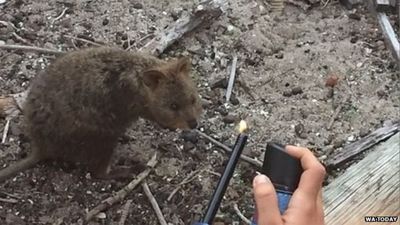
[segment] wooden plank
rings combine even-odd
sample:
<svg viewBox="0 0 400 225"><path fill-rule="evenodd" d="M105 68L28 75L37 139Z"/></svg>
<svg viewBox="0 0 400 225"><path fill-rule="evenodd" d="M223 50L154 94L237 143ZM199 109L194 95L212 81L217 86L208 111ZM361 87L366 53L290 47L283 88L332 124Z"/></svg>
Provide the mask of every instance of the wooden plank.
<svg viewBox="0 0 400 225"><path fill-rule="evenodd" d="M399 69L400 69L400 45L397 36L392 27L390 23L389 19L385 13L378 13L377 16L379 24L386 42L390 49L394 58L395 59Z"/></svg>
<svg viewBox="0 0 400 225"><path fill-rule="evenodd" d="M357 155L361 153L380 142L390 137L399 131L400 131L400 121L395 123L391 124L378 129L370 134L361 139L346 146L339 152L335 154L327 160L326 166L334 168L337 167L348 161Z"/></svg>
<svg viewBox="0 0 400 225"><path fill-rule="evenodd" d="M327 186L323 190L325 212L325 219L326 225L346 225L369 224L364 221L364 216L400 216L400 183L399 179L400 155L400 133L397 133L388 140L377 147L377 148L358 163L352 166L342 175L337 178ZM379 223L380 225L387 224L395 224L393 223Z"/></svg>

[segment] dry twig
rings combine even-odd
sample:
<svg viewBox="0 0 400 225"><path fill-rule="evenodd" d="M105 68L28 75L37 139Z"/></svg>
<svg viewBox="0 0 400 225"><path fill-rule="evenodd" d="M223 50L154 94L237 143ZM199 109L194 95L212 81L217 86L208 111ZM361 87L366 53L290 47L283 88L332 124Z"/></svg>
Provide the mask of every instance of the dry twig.
<svg viewBox="0 0 400 225"><path fill-rule="evenodd" d="M233 207L235 212L239 217L241 220L247 224L251 224L251 221L242 214L238 207L237 203L234 203Z"/></svg>
<svg viewBox="0 0 400 225"><path fill-rule="evenodd" d="M0 202L10 203L13 204L18 203L18 200L17 199L5 198L0 198Z"/></svg>
<svg viewBox="0 0 400 225"><path fill-rule="evenodd" d="M119 221L118 225L124 225L126 220L129 213L130 208L132 201L133 200L127 200L126 204L125 204L122 212L120 221Z"/></svg>
<svg viewBox="0 0 400 225"><path fill-rule="evenodd" d="M140 185L142 185L143 190L150 202L154 210L159 221L161 225L168 225L164 217L158 204L156 200L152 194L147 183L148 182L144 182Z"/></svg>
<svg viewBox="0 0 400 225"><path fill-rule="evenodd" d="M0 49L13 50L19 50L35 52L40 53L49 54L60 55L65 54L65 52L51 49L37 47L33 46L18 45L14 45L2 44L4 45L0 45Z"/></svg>
<svg viewBox="0 0 400 225"><path fill-rule="evenodd" d="M197 169L199 170L192 171L183 181L178 184L176 188L172 191L170 195L168 196L167 201L170 201L174 195L178 192L181 187L186 184L189 183L194 180L197 176L199 174L204 170L202 169Z"/></svg>
<svg viewBox="0 0 400 225"><path fill-rule="evenodd" d="M154 154L154 155L148 163L149 168L148 168L142 172L133 180L127 185L112 196L104 200L97 206L88 212L86 216L86 221L87 221L91 220L94 216L115 204L121 201L145 179L150 173L157 163L156 154Z"/></svg>
<svg viewBox="0 0 400 225"><path fill-rule="evenodd" d="M226 102L229 102L232 92L234 83L235 82L236 70L238 58L237 55L234 55L233 58L231 68L228 84L226 94Z"/></svg>
<svg viewBox="0 0 400 225"><path fill-rule="evenodd" d="M7 136L8 132L11 119L9 118L7 118L6 121L6 123L3 130L3 134L1 143L4 144L7 138Z"/></svg>
<svg viewBox="0 0 400 225"><path fill-rule="evenodd" d="M66 6L59 16L55 18L52 22L53 25L54 23L54 22L62 18L65 14L68 9Z"/></svg>
<svg viewBox="0 0 400 225"><path fill-rule="evenodd" d="M69 35L62 35L64 36L74 40L80 41L85 43L93 45L98 47L102 47L104 45L91 41L86 39L73 36Z"/></svg>
<svg viewBox="0 0 400 225"><path fill-rule="evenodd" d="M221 148L227 152L231 152L232 150L227 146L218 141L204 133L198 130L196 130L197 133L204 138L208 139L211 142ZM247 156L242 154L239 158L257 167L261 167L262 165L262 164L259 160L251 158Z"/></svg>
<svg viewBox="0 0 400 225"><path fill-rule="evenodd" d="M21 42L28 45L31 43L20 36L15 32L12 33L12 34L16 40L17 39L20 43Z"/></svg>

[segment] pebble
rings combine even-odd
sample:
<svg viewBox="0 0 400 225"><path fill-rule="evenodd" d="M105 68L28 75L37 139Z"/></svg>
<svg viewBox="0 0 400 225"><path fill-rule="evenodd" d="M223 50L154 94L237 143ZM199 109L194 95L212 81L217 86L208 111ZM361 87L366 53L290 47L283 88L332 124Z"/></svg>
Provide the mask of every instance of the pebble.
<svg viewBox="0 0 400 225"><path fill-rule="evenodd" d="M298 86L293 88L292 88L291 92L293 95L302 94L303 92L302 88Z"/></svg>
<svg viewBox="0 0 400 225"><path fill-rule="evenodd" d="M361 129L359 133L360 138L361 137L364 137L370 133L371 132L367 129Z"/></svg>
<svg viewBox="0 0 400 225"><path fill-rule="evenodd" d="M235 115L229 114L227 115L223 118L223 122L227 124L231 124L235 122L237 119L237 117Z"/></svg>
<svg viewBox="0 0 400 225"><path fill-rule="evenodd" d="M198 142L198 136L196 132L194 131L184 131L181 133L181 137L185 142L189 142L195 144Z"/></svg>
<svg viewBox="0 0 400 225"><path fill-rule="evenodd" d="M283 59L284 57L284 55L281 51L280 53L278 53L274 56L278 59Z"/></svg>
<svg viewBox="0 0 400 225"><path fill-rule="evenodd" d="M4 4L6 1L7 0L0 0L0 4Z"/></svg>
<svg viewBox="0 0 400 225"><path fill-rule="evenodd" d="M353 44L357 42L359 38L357 36L353 36L350 40L351 44L352 42Z"/></svg>
<svg viewBox="0 0 400 225"><path fill-rule="evenodd" d="M381 97L381 98L386 96L386 92L383 90L378 90L377 93L378 96Z"/></svg>
<svg viewBox="0 0 400 225"><path fill-rule="evenodd" d="M338 148L342 147L345 142L344 140L338 139L340 140L335 140L333 144L333 146L335 149Z"/></svg>
<svg viewBox="0 0 400 225"><path fill-rule="evenodd" d="M215 111L216 111L222 115L223 116L227 116L229 113L226 108L221 106L222 107L218 107Z"/></svg>
<svg viewBox="0 0 400 225"><path fill-rule="evenodd" d="M108 18L104 18L103 22L102 23L103 27L104 26L109 24L109 19Z"/></svg>
<svg viewBox="0 0 400 225"><path fill-rule="evenodd" d="M139 2L135 2L137 3L133 3L133 8L138 9L143 9L143 4Z"/></svg>
<svg viewBox="0 0 400 225"><path fill-rule="evenodd" d="M5 41L1 40L0 41L0 45L4 45L5 43Z"/></svg>
<svg viewBox="0 0 400 225"><path fill-rule="evenodd" d="M107 216L106 215L104 212L101 212L97 214L96 217L97 218L102 219L106 219Z"/></svg>
<svg viewBox="0 0 400 225"><path fill-rule="evenodd" d="M183 150L185 151L189 151L195 148L196 147L193 143L189 142L185 142L183 146Z"/></svg>
<svg viewBox="0 0 400 225"><path fill-rule="evenodd" d="M295 133L299 136L303 133L305 129L303 124L300 123L294 126Z"/></svg>
<svg viewBox="0 0 400 225"><path fill-rule="evenodd" d="M240 102L236 96L235 95L231 95L230 100L230 101L233 105L237 105L241 103Z"/></svg>
<svg viewBox="0 0 400 225"><path fill-rule="evenodd" d="M288 90L287 90L283 92L283 96L288 97L292 96L292 91Z"/></svg>
<svg viewBox="0 0 400 225"><path fill-rule="evenodd" d="M352 135L348 137L347 140L347 141L352 142L355 140L355 136L353 135Z"/></svg>

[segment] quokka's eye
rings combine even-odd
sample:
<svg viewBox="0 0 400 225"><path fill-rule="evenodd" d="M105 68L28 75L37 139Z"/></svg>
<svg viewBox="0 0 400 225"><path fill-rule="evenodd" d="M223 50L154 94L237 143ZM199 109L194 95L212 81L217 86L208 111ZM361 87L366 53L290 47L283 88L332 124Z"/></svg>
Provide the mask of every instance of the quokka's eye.
<svg viewBox="0 0 400 225"><path fill-rule="evenodd" d="M196 98L193 96L192 95L191 102L193 104L197 103L196 102Z"/></svg>
<svg viewBox="0 0 400 225"><path fill-rule="evenodd" d="M170 105L170 108L173 110L177 110L178 108L177 104L173 103Z"/></svg>

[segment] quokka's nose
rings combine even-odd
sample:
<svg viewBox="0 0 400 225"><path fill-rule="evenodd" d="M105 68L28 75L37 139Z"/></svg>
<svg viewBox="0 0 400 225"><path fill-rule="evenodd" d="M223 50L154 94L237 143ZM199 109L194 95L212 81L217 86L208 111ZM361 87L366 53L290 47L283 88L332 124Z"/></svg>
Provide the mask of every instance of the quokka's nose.
<svg viewBox="0 0 400 225"><path fill-rule="evenodd" d="M188 125L191 129L195 129L198 125L197 121L195 120L190 120L186 123L188 123Z"/></svg>

